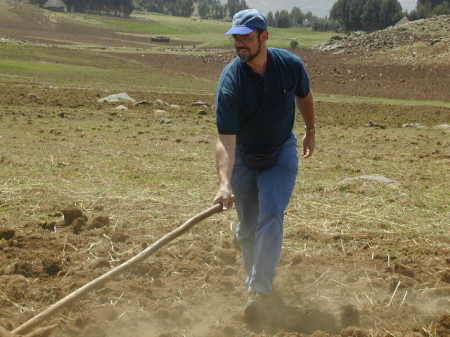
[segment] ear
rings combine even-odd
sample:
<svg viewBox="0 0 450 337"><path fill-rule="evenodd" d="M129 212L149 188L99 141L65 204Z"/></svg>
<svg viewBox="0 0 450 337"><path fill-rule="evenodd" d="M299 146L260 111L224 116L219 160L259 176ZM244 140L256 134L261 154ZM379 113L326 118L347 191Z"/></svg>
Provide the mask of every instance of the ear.
<svg viewBox="0 0 450 337"><path fill-rule="evenodd" d="M268 31L263 31L262 33L261 31L260 38L262 42L264 42L268 40L269 36L269 35Z"/></svg>

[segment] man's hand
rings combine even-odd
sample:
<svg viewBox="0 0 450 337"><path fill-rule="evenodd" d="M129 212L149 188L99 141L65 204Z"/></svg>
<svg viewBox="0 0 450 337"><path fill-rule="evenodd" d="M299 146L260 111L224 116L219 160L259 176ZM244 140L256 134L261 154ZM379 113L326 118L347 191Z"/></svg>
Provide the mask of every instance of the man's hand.
<svg viewBox="0 0 450 337"><path fill-rule="evenodd" d="M236 142L236 135L219 134L216 146L216 163L219 179L219 189L214 199L214 203L221 203L224 211L232 207L233 201L233 196L230 182L234 165Z"/></svg>
<svg viewBox="0 0 450 337"><path fill-rule="evenodd" d="M296 101L305 123L305 135L303 139L303 157L306 158L311 157L314 151L315 145L315 122L314 99L311 90L306 97L297 97Z"/></svg>
<svg viewBox="0 0 450 337"><path fill-rule="evenodd" d="M218 203L222 204L223 208L223 210L226 210L232 207L234 199L234 194L233 196L231 188L228 184L224 186L220 186L220 187L215 197L213 202L214 204Z"/></svg>
<svg viewBox="0 0 450 337"><path fill-rule="evenodd" d="M311 157L314 151L315 145L315 135L314 130L306 130L306 133L304 137L303 138L303 157L306 158Z"/></svg>

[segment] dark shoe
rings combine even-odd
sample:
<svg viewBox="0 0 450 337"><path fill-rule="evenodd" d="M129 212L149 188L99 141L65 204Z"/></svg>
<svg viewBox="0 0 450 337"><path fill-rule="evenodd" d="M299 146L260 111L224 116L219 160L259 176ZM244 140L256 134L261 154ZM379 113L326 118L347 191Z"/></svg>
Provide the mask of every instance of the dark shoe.
<svg viewBox="0 0 450 337"><path fill-rule="evenodd" d="M249 294L247 303L245 308L244 313L245 320L249 323L253 323L258 322L264 320L264 314L267 308L265 308L267 300L267 295L262 294L257 292L250 292Z"/></svg>

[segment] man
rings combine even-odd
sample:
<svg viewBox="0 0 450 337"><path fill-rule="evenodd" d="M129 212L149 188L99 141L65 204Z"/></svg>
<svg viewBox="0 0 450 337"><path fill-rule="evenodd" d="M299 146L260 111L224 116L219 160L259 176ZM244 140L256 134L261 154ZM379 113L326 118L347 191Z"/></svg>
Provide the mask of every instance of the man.
<svg viewBox="0 0 450 337"><path fill-rule="evenodd" d="M269 299L273 299L272 285L281 251L284 213L294 188L298 169L297 142L293 129L296 102L305 121L305 135L303 139L303 157L310 157L314 150L315 139L313 98L309 83L309 78L301 59L285 50L267 47L268 34L266 18L255 9L247 9L234 14L232 28L225 34L233 37L237 57L226 66L220 78L216 96L218 137L216 148L216 161L219 179L219 189L214 199L214 203L221 203L224 209L231 208L234 199L240 223L236 227L236 237L240 245L247 274L246 286L249 292L249 300L245 312L248 320L268 306Z"/></svg>

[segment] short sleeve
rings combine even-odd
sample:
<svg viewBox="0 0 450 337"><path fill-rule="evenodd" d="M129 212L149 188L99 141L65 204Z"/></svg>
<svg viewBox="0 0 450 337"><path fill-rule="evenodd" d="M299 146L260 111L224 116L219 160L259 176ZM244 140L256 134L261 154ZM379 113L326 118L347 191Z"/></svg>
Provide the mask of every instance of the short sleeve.
<svg viewBox="0 0 450 337"><path fill-rule="evenodd" d="M236 86L230 74L224 73L221 77L217 91L216 98L216 121L219 134L237 134L239 131L239 117L238 113L239 107L235 86Z"/></svg>
<svg viewBox="0 0 450 337"><path fill-rule="evenodd" d="M296 91L295 93L297 97L301 97L301 98L305 97L309 94L310 90L310 81L308 73L302 60L300 59L299 58L299 62L297 65L297 70Z"/></svg>

